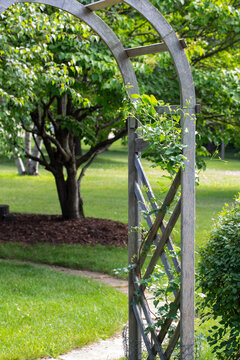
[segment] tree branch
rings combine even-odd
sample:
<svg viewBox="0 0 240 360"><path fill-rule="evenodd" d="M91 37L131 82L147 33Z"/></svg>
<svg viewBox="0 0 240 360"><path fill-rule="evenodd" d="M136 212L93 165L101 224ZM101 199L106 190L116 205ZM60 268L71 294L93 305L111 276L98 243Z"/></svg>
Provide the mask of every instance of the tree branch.
<svg viewBox="0 0 240 360"><path fill-rule="evenodd" d="M125 127L116 134L113 138L109 139L107 139L91 147L89 151L82 156L80 157L82 158L76 159L77 170L82 164L83 164L88 161L95 152L97 152L102 149L106 149L106 147L108 147L116 141L126 135L127 135L127 127Z"/></svg>
<svg viewBox="0 0 240 360"><path fill-rule="evenodd" d="M48 114L49 119L54 127L55 131L55 132L59 130L59 126L56 121L55 121L51 112L49 108L47 111L47 116Z"/></svg>
<svg viewBox="0 0 240 360"><path fill-rule="evenodd" d="M87 169L92 163L95 159L100 153L101 152L97 152L94 154L93 155L87 163L82 169L78 178L79 190L80 188L80 184L83 177L84 176Z"/></svg>
<svg viewBox="0 0 240 360"><path fill-rule="evenodd" d="M42 135L43 140L44 138L47 139L55 145L62 155L64 157L65 161L69 161L69 160L71 156L71 155L68 154L61 145L60 142L51 135L47 133L44 131Z"/></svg>
<svg viewBox="0 0 240 360"><path fill-rule="evenodd" d="M80 108L75 110L72 114L70 112L70 115L72 115L79 121L80 121L93 112L98 109L102 109L102 105L94 105L96 106L92 106L88 108ZM83 112L83 113L81 116L80 113Z"/></svg>
<svg viewBox="0 0 240 360"><path fill-rule="evenodd" d="M44 155L43 151L41 149L35 136L35 134L33 134L33 138L36 146L43 160L47 165L48 163L45 156Z"/></svg>
<svg viewBox="0 0 240 360"><path fill-rule="evenodd" d="M48 170L52 172L54 172L54 168L51 167L49 163L45 162L43 159L36 157L29 153L25 151L26 157L34 161L38 162Z"/></svg>
<svg viewBox="0 0 240 360"><path fill-rule="evenodd" d="M192 62L193 66L194 65L198 62L213 56L223 51L225 51L231 46L237 43L239 43L239 39L236 39L224 46L221 46L214 50L196 58L195 59L193 58L191 62Z"/></svg>

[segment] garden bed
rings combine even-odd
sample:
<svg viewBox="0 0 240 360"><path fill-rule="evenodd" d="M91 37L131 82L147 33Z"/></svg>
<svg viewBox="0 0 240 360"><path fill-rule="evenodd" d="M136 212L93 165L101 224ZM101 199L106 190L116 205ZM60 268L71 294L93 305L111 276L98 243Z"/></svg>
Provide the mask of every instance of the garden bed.
<svg viewBox="0 0 240 360"><path fill-rule="evenodd" d="M127 225L120 222L105 219L89 218L63 221L61 216L55 215L23 214L16 213L11 215L10 217L0 221L0 242L23 242L28 244L45 243L56 245L64 243L71 244L91 245L92 246L99 244L106 246L112 246L123 247L127 246L127 239L128 229Z"/></svg>

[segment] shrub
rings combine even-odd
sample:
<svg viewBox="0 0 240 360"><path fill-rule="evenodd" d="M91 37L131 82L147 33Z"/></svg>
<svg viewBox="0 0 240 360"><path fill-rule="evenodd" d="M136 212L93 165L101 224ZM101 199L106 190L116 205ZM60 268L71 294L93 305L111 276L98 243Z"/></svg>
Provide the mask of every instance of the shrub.
<svg viewBox="0 0 240 360"><path fill-rule="evenodd" d="M205 296L202 303L202 307L207 309L203 320L212 316L215 319L219 317L220 321L210 330L210 334L208 340L219 359L223 359L240 360L240 193L231 209L227 207L220 213L217 221L211 233L210 238L206 246L200 251L199 284Z"/></svg>

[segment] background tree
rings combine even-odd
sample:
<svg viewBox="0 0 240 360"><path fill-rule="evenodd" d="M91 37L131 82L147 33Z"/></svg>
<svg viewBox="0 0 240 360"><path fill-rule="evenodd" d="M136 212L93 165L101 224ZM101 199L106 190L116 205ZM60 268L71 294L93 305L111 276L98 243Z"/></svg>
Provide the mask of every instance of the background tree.
<svg viewBox="0 0 240 360"><path fill-rule="evenodd" d="M239 149L240 143L240 137L236 136L239 130L240 122L240 90L240 8L240 1L230 0L226 1L218 0L205 0L201 1L195 0L165 0L160 2L156 0L151 0L154 6L158 8L175 30L179 38L184 38L188 47L186 51L193 73L196 90L197 101L202 107L202 112L197 118L198 140L198 146L212 142L218 144L222 141L234 143ZM133 60L140 84L141 92L149 94L154 94L157 99L161 99L165 102L179 104L178 82L176 78L176 73L171 58L167 52L162 54L140 57ZM118 24L127 24L127 32L123 26L117 31L126 47L145 45L163 41L154 29L137 13L125 5L116 5L114 14L109 10L105 10L103 17L111 26L117 28ZM111 20L114 15L117 21Z"/></svg>
<svg viewBox="0 0 240 360"><path fill-rule="evenodd" d="M47 6L25 5L19 5L3 14L0 22L2 35L1 50L1 94L2 98L1 117L2 140L9 151L16 147L24 151L23 138L18 136L21 131L31 134L38 150L39 156L32 154L27 150L25 155L33 161L37 161L53 174L56 184L63 217L66 219L84 217L81 194L81 182L86 170L99 153L105 150L114 142L127 134L126 124L122 122L121 109L124 94L124 90L117 67L108 50L90 30L88 26L81 24L78 20L67 14ZM90 147L86 152L77 156L76 148L79 139ZM45 152L39 145L39 137L43 141ZM3 139L7 131L12 137Z"/></svg>
<svg viewBox="0 0 240 360"><path fill-rule="evenodd" d="M26 156L42 165L54 175L62 211L64 218L83 217L81 193L81 180L87 168L100 153L109 147L112 143L126 134L126 127L122 120L124 91L119 72L111 54L105 46L89 28L71 16L48 6L26 5L20 4L10 9L1 16L0 27L1 32L0 59L0 95L2 99L0 131L0 147L10 154L15 149L24 153L23 138L19 136L23 130L33 135L39 155L34 156L27 151ZM187 55L191 63L195 82L198 102L202 104L202 113L198 118L198 147L209 142L230 141L238 145L240 140L235 129L239 126L239 90L240 78L239 59L240 21L239 1L203 0L162 1L152 0L153 4L161 11L177 32L180 38L184 37L188 46ZM152 93L159 99L179 105L178 82L169 53L162 53L158 55L135 58L133 62L140 84L141 91L148 94ZM144 18L124 4L120 4L98 13L117 33L125 47L151 44L162 40ZM89 149L86 153L76 152L79 139L88 145ZM44 142L43 150L36 144L39 137ZM89 3L91 0L82 0L81 3ZM10 138L6 139L6 133L11 134ZM109 132L113 133L113 137L109 139Z"/></svg>

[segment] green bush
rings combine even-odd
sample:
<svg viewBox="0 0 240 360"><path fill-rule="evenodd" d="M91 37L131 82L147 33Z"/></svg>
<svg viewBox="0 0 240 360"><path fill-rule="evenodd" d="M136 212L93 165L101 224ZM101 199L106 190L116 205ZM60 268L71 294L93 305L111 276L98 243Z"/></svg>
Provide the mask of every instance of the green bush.
<svg viewBox="0 0 240 360"><path fill-rule="evenodd" d="M240 360L240 193L232 208L227 207L223 209L211 233L210 238L206 246L200 251L199 284L205 296L201 305L206 311L203 320L210 317L221 319L217 325L212 328L209 335L208 340L219 359L223 359Z"/></svg>

